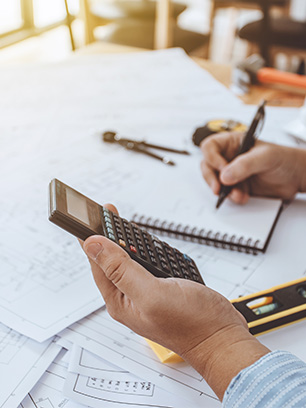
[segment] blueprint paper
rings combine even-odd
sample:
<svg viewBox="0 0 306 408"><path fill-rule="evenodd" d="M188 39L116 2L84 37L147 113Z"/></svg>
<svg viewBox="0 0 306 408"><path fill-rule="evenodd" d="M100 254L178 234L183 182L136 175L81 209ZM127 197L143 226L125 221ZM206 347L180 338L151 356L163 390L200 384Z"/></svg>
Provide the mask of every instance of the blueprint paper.
<svg viewBox="0 0 306 408"><path fill-rule="evenodd" d="M189 406L197 406L183 399L183 395L178 396L169 393L157 387L152 382L143 380L113 365L81 348L74 346L71 354L67 378L65 383L64 394L73 400L95 408L105 407L119 407L125 404L131 407L153 407L168 408L172 407L177 408ZM220 406L219 401L207 401L210 407Z"/></svg>
<svg viewBox="0 0 306 408"><path fill-rule="evenodd" d="M162 364L145 340L124 326L116 322L110 317L105 309L101 309L79 322L71 326L59 335L72 342L73 342L119 367L120 367L145 380L153 383L157 386L173 394L183 396L194 404L200 404L217 398L201 376L191 366L184 362L173 364Z"/></svg>
<svg viewBox="0 0 306 408"><path fill-rule="evenodd" d="M2 116L0 127L0 139L2 148L0 154L0 168L7 177L1 179L1 203L0 222L3 233L0 239L0 314L1 322L38 341L44 341L74 322L102 306L103 302L95 286L85 258L76 241L47 221L47 187L50 180L56 177L71 185L100 202L111 201L119 205L123 213L131 213L136 200L155 177L154 169L167 167L152 159L152 168L147 165L149 158L122 151L121 146L107 146L101 142L101 133L108 129L114 129L137 138L145 138L182 148L191 147L190 136L196 124L201 122L207 98L216 101L219 95L233 107L240 107L241 103L208 74L195 65L181 50L165 51L128 56L106 56L77 58L64 63L16 68L2 69L0 77L1 94L0 105Z"/></svg>
<svg viewBox="0 0 306 408"><path fill-rule="evenodd" d="M1 380L0 393L0 408L11 408L18 405L22 401L26 395L33 387L58 354L61 349L54 341L50 340L43 343L38 343L16 332L0 323L0 376Z"/></svg>
<svg viewBox="0 0 306 408"><path fill-rule="evenodd" d="M100 357L82 348L75 344L72 345L68 368L68 371L77 374L84 376L102 378L106 378L109 380L119 381L118 380L122 381L126 379L129 372L118 367L114 365Z"/></svg>
<svg viewBox="0 0 306 408"><path fill-rule="evenodd" d="M156 180L164 180L166 174L177 173L177 180L191 161L193 172L200 172L201 152L191 144L191 136L195 128L216 117L233 118L249 122L254 114L254 107L245 107L230 92L197 66L180 49L121 56L103 56L78 58L58 64L2 69L0 77L1 94L0 105L2 116L0 127L0 168L6 177L1 179L1 203L0 222L3 233L0 238L0 316L1 322L38 341L42 341L102 306L103 301L94 284L87 262L76 240L47 221L47 185L55 176L100 203L115 202L123 216L130 217L137 208L137 203ZM101 143L101 134L111 128L122 135L189 150L193 155L186 157L170 156L178 164L171 169L158 161L132 152L124 152L121 146L108 145ZM290 143L290 138L279 130L283 122L295 117L296 111L284 110L270 113L263 136Z"/></svg>
<svg viewBox="0 0 306 408"><path fill-rule="evenodd" d="M38 382L22 402L18 408L51 408L55 407L76 408L84 408L84 406L71 401L66 397L64 396L62 391L67 373L67 363L65 360L65 353L63 350L46 371Z"/></svg>

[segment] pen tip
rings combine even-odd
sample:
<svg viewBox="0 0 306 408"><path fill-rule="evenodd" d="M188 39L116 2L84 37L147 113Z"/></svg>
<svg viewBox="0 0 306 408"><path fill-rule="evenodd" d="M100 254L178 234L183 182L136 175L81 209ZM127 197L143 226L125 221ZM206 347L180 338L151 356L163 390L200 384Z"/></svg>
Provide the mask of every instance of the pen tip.
<svg viewBox="0 0 306 408"><path fill-rule="evenodd" d="M220 209L219 208L223 202L225 198L224 195L220 195L217 202L216 207L216 209Z"/></svg>

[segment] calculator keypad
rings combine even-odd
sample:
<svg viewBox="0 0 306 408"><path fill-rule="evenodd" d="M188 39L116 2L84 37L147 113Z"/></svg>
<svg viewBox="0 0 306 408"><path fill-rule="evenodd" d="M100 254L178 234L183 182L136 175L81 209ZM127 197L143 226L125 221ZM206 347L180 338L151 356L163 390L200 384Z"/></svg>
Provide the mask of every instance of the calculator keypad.
<svg viewBox="0 0 306 408"><path fill-rule="evenodd" d="M182 253L165 242L150 234L145 230L113 213L104 207L101 207L102 224L107 237L115 242L127 251L131 257L147 268L156 276L164 276L182 278L192 280L204 284L204 283L194 262L188 255Z"/></svg>

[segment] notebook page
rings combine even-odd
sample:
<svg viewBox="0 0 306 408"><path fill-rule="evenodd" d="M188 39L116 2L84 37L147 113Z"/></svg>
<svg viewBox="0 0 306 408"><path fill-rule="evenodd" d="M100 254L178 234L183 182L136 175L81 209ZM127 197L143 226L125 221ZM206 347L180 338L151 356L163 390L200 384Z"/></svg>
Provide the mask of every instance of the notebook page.
<svg viewBox="0 0 306 408"><path fill-rule="evenodd" d="M199 231L204 228L204 234L212 238L216 237L220 240L232 238L234 242L244 244L252 246L258 241L256 245L258 249L263 249L282 204L281 200L255 197L251 197L248 203L244 205L238 205L226 199L220 208L216 210L217 197L210 190L203 180L198 175L199 171L190 174L186 168L186 173L172 180L169 176L151 191L137 206L137 216L144 215L143 224L148 217L151 223L155 220L165 221L168 226L171 222L175 225L189 226L189 232L193 229Z"/></svg>

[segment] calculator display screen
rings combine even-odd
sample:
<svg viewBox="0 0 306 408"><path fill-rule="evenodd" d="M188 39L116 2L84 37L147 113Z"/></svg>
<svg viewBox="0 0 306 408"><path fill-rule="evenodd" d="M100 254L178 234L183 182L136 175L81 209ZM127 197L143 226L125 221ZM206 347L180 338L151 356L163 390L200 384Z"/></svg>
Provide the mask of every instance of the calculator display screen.
<svg viewBox="0 0 306 408"><path fill-rule="evenodd" d="M85 224L90 225L86 199L75 191L71 189L67 188L66 190L67 210L69 214L85 223Z"/></svg>

